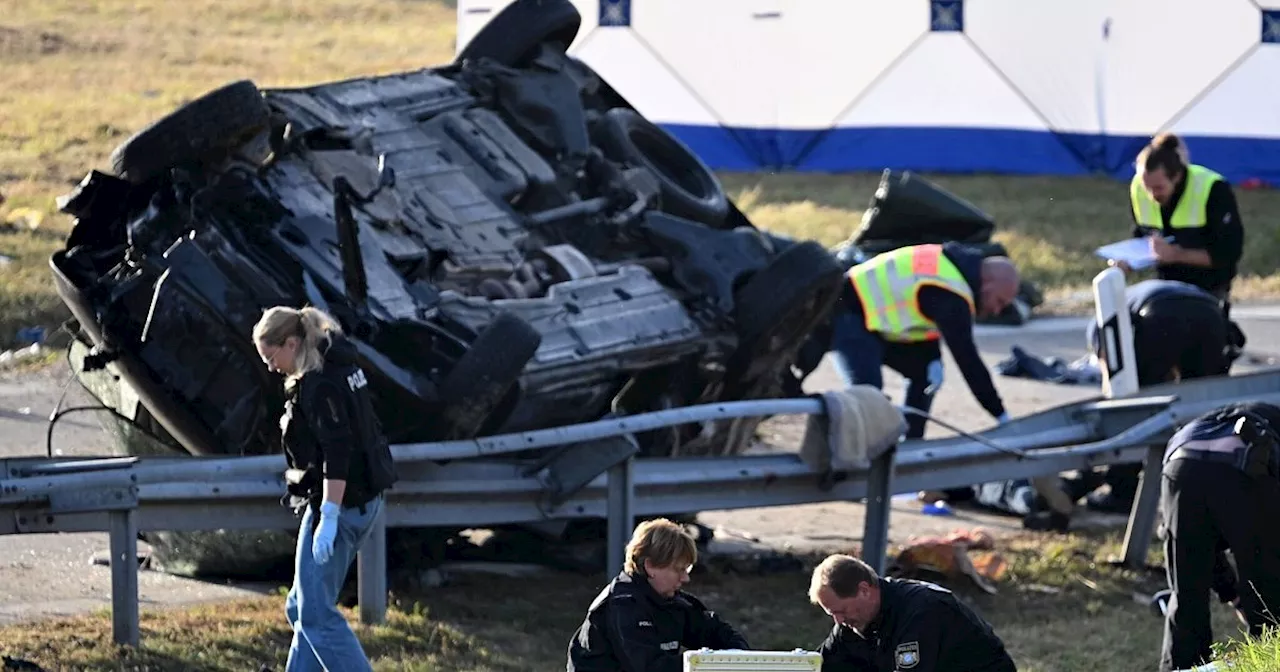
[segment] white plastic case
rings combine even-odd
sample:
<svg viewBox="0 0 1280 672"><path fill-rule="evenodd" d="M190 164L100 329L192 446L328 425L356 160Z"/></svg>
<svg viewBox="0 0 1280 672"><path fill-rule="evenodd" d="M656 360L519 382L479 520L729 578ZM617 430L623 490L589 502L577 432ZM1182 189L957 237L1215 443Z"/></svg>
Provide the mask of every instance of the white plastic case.
<svg viewBox="0 0 1280 672"><path fill-rule="evenodd" d="M701 649L684 652L684 672L819 672L822 664L821 654L800 649L787 652L781 651L719 650Z"/></svg>

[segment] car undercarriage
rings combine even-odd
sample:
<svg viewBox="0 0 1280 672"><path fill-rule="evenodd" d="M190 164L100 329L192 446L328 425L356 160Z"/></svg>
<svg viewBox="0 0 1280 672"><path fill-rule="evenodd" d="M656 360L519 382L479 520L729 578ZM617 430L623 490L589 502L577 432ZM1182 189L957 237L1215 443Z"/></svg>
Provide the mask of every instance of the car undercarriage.
<svg viewBox="0 0 1280 672"><path fill-rule="evenodd" d="M835 302L842 269L820 245L775 236L755 228L729 200L712 172L680 142L636 112L586 65L565 54L564 37L576 31L577 13L566 1L530 30L522 2L500 15L451 66L288 89L261 89L246 79L210 91L136 133L112 153L114 175L94 170L60 205L77 220L64 248L50 259L59 293L72 309L91 369L111 363L138 396L143 419L171 447L197 455L277 452L281 383L257 360L249 332L265 307L314 305L333 313L356 344L392 443L431 441L531 429L698 403L779 396L798 347ZM736 454L750 441L751 428L729 423L638 437L643 455Z"/></svg>

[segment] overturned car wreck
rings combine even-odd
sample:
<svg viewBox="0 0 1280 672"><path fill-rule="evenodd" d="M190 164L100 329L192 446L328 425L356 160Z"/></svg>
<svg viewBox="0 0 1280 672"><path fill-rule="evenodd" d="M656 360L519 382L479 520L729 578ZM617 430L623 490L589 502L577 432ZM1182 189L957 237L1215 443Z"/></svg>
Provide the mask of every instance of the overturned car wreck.
<svg viewBox="0 0 1280 672"><path fill-rule="evenodd" d="M432 441L532 429L714 401L783 395L797 349L836 300L843 269L822 245L774 236L755 228L725 195L715 175L681 143L638 113L588 66L564 53L580 24L576 9L566 1L509 4L449 66L292 89L262 89L244 80L210 91L138 132L112 152L113 175L93 170L60 206L77 221L63 248L50 258L58 292L76 318L81 376L106 404L177 454L244 455L278 452L282 385L258 360L249 333L264 307L314 304L334 314L351 336L377 397L379 414L392 443ZM751 441L756 421L734 421L638 435L639 452L650 456L737 454ZM150 452L126 440L122 452Z"/></svg>

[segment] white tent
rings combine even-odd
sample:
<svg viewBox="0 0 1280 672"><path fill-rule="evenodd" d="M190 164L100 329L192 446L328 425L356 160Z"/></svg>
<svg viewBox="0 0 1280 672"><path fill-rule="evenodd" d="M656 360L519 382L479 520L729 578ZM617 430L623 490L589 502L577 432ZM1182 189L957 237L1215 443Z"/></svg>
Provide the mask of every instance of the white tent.
<svg viewBox="0 0 1280 672"><path fill-rule="evenodd" d="M1280 0L708 0L575 0L584 24L570 51L599 72L642 113L680 137L716 169L838 172L892 168L928 171L1057 174L1105 173L1127 179L1137 150L1155 133L1170 129L1186 138L1193 160L1216 169L1235 182L1253 178L1280 183ZM458 0L459 49L510 0Z"/></svg>

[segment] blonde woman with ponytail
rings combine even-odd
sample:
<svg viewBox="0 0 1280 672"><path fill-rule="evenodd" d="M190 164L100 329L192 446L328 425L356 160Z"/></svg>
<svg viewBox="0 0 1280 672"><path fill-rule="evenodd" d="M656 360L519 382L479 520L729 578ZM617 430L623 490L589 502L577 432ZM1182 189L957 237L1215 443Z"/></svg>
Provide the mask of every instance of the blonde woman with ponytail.
<svg viewBox="0 0 1280 672"><path fill-rule="evenodd" d="M263 359L270 369L285 376L286 386L291 387L306 373L320 369L323 363L323 350L328 347L330 334L341 335L341 327L325 313L313 307L298 309L278 306L267 310L254 329L254 340L262 354L264 345L271 353L271 359Z"/></svg>
<svg viewBox="0 0 1280 672"><path fill-rule="evenodd" d="M383 507L385 490L396 481L394 464L374 408L365 373L359 366L354 345L346 339L338 322L318 308L277 306L265 311L251 334L260 357L270 371L283 375L287 402L280 424L288 468L286 475L291 506L301 517L293 585L286 600L286 614L294 633L285 671L318 670L371 670L371 666L359 642L336 607L338 593L352 564Z"/></svg>

